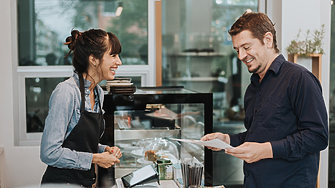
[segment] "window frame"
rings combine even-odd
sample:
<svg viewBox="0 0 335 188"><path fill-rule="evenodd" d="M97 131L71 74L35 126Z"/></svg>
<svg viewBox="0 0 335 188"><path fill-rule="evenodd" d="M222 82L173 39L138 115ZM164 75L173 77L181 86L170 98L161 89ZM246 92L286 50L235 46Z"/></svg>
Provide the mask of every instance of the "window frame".
<svg viewBox="0 0 335 188"><path fill-rule="evenodd" d="M14 146L39 146L42 133L27 133L26 128L26 112L25 89L25 78L33 78L37 77L46 78L67 77L72 75L73 70L73 66L19 66L18 57L18 35L17 18L18 20L17 11L17 1L11 1L11 27L14 34L12 37L12 54L13 59L12 60L14 101L13 113L14 117ZM155 17L156 11L155 3L156 1L160 2L162 0L148 0L148 53L148 65L128 65L120 66L117 72L117 76L121 76L125 77L130 76L141 76L141 86L156 86L156 21ZM259 12L266 12L266 0L259 0ZM160 46L157 46L158 49Z"/></svg>
<svg viewBox="0 0 335 188"><path fill-rule="evenodd" d="M14 146L39 146L42 135L42 132L38 133L27 133L26 120L26 111L25 78L34 78L38 77L43 78L49 78L70 77L73 72L73 67L69 65L67 66L19 66L18 57L18 33L17 20L18 18L17 1L11 1L12 17L11 16L12 24L12 30L14 34L12 38L13 57L12 61L13 69L13 76L14 106L13 110L14 120ZM156 75L155 68L156 49L155 42L155 0L148 0L148 34L148 52L152 52L148 54L148 65L128 65L120 66L117 72L117 76L122 76L126 77L131 76L137 76L141 77L141 86L155 86Z"/></svg>

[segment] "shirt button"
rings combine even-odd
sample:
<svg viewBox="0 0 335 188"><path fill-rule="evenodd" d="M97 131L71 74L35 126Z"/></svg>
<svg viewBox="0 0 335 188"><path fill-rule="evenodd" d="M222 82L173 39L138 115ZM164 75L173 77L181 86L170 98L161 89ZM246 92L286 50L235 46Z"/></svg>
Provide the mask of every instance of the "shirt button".
<svg viewBox="0 0 335 188"><path fill-rule="evenodd" d="M251 130L250 133L251 134L254 132Z"/></svg>
<svg viewBox="0 0 335 188"><path fill-rule="evenodd" d="M256 113L257 113L257 110L253 111Z"/></svg>

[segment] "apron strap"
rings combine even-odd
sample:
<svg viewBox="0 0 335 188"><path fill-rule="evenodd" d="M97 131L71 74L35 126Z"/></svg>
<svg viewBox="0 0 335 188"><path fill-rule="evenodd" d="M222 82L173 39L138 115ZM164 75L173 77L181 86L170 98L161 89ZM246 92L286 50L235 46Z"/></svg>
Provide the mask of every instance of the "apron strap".
<svg viewBox="0 0 335 188"><path fill-rule="evenodd" d="M82 113L85 109L85 94L84 87L85 89L84 84L83 76L82 74L78 74L79 76L80 89L81 95L81 106L80 110Z"/></svg>
<svg viewBox="0 0 335 188"><path fill-rule="evenodd" d="M79 76L80 89L81 95L81 106L80 110L82 113L85 109L85 100L84 81L83 76L82 74L78 74ZM95 91L97 94L98 98L98 102L100 110L101 115L102 113L102 109L100 101L99 93L98 92L97 87L95 87Z"/></svg>
<svg viewBox="0 0 335 188"><path fill-rule="evenodd" d="M100 101L99 93L97 87L95 87L95 90L97 94L99 107L100 108L100 112L102 115L102 109Z"/></svg>

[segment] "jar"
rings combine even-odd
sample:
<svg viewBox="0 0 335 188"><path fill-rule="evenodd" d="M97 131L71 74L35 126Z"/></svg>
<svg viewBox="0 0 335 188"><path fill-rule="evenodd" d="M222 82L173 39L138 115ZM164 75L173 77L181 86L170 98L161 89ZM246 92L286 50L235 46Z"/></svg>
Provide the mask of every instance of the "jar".
<svg viewBox="0 0 335 188"><path fill-rule="evenodd" d="M171 161L169 159L161 158L162 159L157 159L156 163L157 165L157 170L159 174L159 179L162 180L172 180L173 178L173 167Z"/></svg>

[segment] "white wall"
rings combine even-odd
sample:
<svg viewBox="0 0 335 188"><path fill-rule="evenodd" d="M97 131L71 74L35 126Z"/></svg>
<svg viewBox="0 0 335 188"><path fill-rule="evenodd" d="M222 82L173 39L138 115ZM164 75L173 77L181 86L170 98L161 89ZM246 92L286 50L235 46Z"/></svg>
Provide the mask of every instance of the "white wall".
<svg viewBox="0 0 335 188"><path fill-rule="evenodd" d="M322 57L322 67L321 80L323 88L323 93L327 108L329 105L329 76L330 54L330 25L331 7L330 0L268 0L272 6L268 12L272 19L276 23L277 37L280 51L287 59L287 53L285 49L289 44L291 40L295 38L300 28L301 29L300 38L304 39L305 34L308 29L312 32L317 29L320 29L322 24L325 24L325 37L323 41L325 53ZM321 152L321 160L320 183L321 188L328 188L328 149Z"/></svg>
<svg viewBox="0 0 335 188"><path fill-rule="evenodd" d="M1 59L0 64L0 84L1 88L0 101L1 106L0 113L0 147L4 146L4 151L0 156L0 169L1 187L5 188L20 187L39 184L42 175L46 166L39 160L39 147L34 147L14 146L14 117L14 109L14 101L16 101L14 94L13 68L12 64L16 57L13 51L15 46L13 42L16 37L16 32L13 28L14 20L11 12L15 10L15 7L11 7L11 0L1 0L0 13L0 55ZM330 43L330 0L273 0L273 10L270 11L273 15L274 22L278 21L278 38L281 52L286 56L285 48L294 37L300 27L303 33L305 29L317 29L324 23L326 27L326 37L324 40L326 54L323 56L322 81L325 100L328 107L329 95L329 73L328 69L329 65ZM328 152L327 150L322 153L321 188L327 188L327 168ZM280 6L274 6L279 3Z"/></svg>
<svg viewBox="0 0 335 188"><path fill-rule="evenodd" d="M20 187L30 185L35 185L39 183L43 172L46 166L39 160L39 147L14 147L14 108L13 101L14 103L13 82L13 70L12 66L13 60L16 54L13 54L13 37L16 37L16 32L12 30L12 23L16 23L12 19L11 0L1 0L0 11L0 58L1 56L0 65L1 65L0 72L0 84L1 88L0 95L0 102L1 106L0 111L0 146L4 146L4 150L0 156L0 168L1 188L7 188Z"/></svg>

